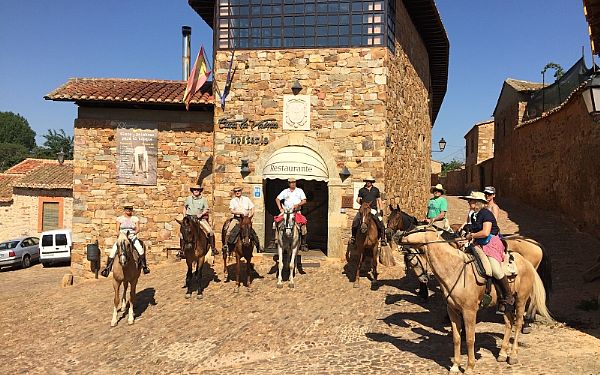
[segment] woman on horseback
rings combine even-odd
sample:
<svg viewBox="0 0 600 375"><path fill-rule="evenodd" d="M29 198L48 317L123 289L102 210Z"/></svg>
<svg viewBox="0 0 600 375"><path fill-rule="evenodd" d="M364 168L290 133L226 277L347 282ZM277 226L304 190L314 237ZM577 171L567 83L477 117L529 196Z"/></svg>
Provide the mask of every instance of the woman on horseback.
<svg viewBox="0 0 600 375"><path fill-rule="evenodd" d="M485 194L481 192L471 192L470 196L460 197L468 201L470 209L474 211L476 216L475 220L472 224L471 233L467 234L466 238L473 241L475 245L481 247L488 258L492 269L493 277L496 279L502 295L499 299L498 310L500 313L504 313L506 306L514 304L514 296L511 295L507 277L504 272L502 265L505 254L505 247L498 235L500 231L495 216L486 206L487 202Z"/></svg>
<svg viewBox="0 0 600 375"><path fill-rule="evenodd" d="M127 203L123 205L124 214L116 219L116 231L128 235L129 239L140 256L140 260L144 274L148 274L150 271L147 265L143 246L137 236L138 231L139 233L139 219L137 216L133 216L133 204ZM101 271L101 275L107 278L112 268L112 267L117 250L117 243L115 243L112 248L107 261L106 267Z"/></svg>

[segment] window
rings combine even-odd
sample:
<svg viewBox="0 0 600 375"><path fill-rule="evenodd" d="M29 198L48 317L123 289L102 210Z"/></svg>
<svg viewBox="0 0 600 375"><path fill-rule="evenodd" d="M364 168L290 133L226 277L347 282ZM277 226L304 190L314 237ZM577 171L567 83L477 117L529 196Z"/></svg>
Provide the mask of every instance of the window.
<svg viewBox="0 0 600 375"><path fill-rule="evenodd" d="M55 237L56 246L64 246L68 244L67 242L67 238L66 234L62 233L58 233L60 234L56 234Z"/></svg>
<svg viewBox="0 0 600 375"><path fill-rule="evenodd" d="M42 213L42 231L57 229L59 228L59 202L43 202Z"/></svg>
<svg viewBox="0 0 600 375"><path fill-rule="evenodd" d="M224 49L233 48L279 48L283 47L304 48L317 46L326 47L380 46L386 44L395 52L395 0L364 1L360 0L219 0L218 21L218 48Z"/></svg>
<svg viewBox="0 0 600 375"><path fill-rule="evenodd" d="M53 236L51 235L44 235L42 238L42 246L44 247L48 247L53 246Z"/></svg>
<svg viewBox="0 0 600 375"><path fill-rule="evenodd" d="M34 237L32 237L31 240L33 244L34 245L38 245L39 243L39 239Z"/></svg>

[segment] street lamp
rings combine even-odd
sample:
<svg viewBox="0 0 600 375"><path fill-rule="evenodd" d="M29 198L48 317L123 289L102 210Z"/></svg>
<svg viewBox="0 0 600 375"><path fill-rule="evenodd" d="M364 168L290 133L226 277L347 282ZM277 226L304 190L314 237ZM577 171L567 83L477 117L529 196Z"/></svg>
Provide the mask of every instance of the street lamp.
<svg viewBox="0 0 600 375"><path fill-rule="evenodd" d="M60 165L61 163L61 166L64 162L65 158L65 154L62 148L57 154L57 159Z"/></svg>
<svg viewBox="0 0 600 375"><path fill-rule="evenodd" d="M430 152L443 152L446 146L446 142L443 137L442 137L438 143L439 151L433 150Z"/></svg>
<svg viewBox="0 0 600 375"><path fill-rule="evenodd" d="M588 111L591 116L593 120L596 124L600 123L600 76L595 76L587 83L582 95Z"/></svg>

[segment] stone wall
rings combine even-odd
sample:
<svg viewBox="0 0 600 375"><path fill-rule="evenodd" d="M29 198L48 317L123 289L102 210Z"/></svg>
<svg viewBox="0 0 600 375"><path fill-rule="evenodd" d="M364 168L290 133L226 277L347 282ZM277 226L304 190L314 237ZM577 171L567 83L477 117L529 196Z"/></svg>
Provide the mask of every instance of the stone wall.
<svg viewBox="0 0 600 375"><path fill-rule="evenodd" d="M465 135L466 149L466 161L465 165L466 179L465 189L468 191L481 191L484 177L482 171L482 167L480 164L494 156L494 122L490 121L477 124Z"/></svg>
<svg viewBox="0 0 600 375"><path fill-rule="evenodd" d="M141 227L140 237L148 248L148 261L152 263L166 257L165 248L179 246L179 228L175 218L181 219L183 201L189 194L189 186L199 180L203 182L206 197L211 201L213 188L211 172L212 166L213 134L212 129L213 111L190 111L136 110L80 107L78 117L75 122L74 182L73 189L74 204L73 209L73 235L74 247L72 259L72 268L76 274L89 276L89 264L85 258L85 245L98 240L104 257L116 239L115 218L123 213L121 206L125 201L132 202L135 206L134 214L140 217ZM116 136L115 121L146 121L155 123L158 131L157 186L116 185Z"/></svg>
<svg viewBox="0 0 600 375"><path fill-rule="evenodd" d="M465 182L466 174L465 169L450 171L444 176L433 174L431 176L431 182L432 186L433 186L439 183L442 184L446 191L446 194L451 195L464 195L468 192L465 186Z"/></svg>
<svg viewBox="0 0 600 375"><path fill-rule="evenodd" d="M600 192L597 175L600 165L600 126L593 123L579 92L575 94L563 107L544 117L531 122L518 125L508 133L506 138L497 142L497 154L494 161L494 181L499 198L508 196L547 210L558 211L573 220L577 226L598 236L597 229L600 225L600 216L596 215L600 208L600 204L597 197Z"/></svg>

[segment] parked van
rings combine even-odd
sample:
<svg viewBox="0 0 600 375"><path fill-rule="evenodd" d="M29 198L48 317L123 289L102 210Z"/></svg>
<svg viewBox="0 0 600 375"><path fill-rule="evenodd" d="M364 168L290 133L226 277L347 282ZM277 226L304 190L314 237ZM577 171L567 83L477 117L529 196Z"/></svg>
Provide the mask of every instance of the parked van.
<svg viewBox="0 0 600 375"><path fill-rule="evenodd" d="M71 232L67 229L61 229L59 230L55 230L43 232L40 237L39 247L40 251L40 261L44 267L45 266L55 263L70 263L72 246Z"/></svg>

